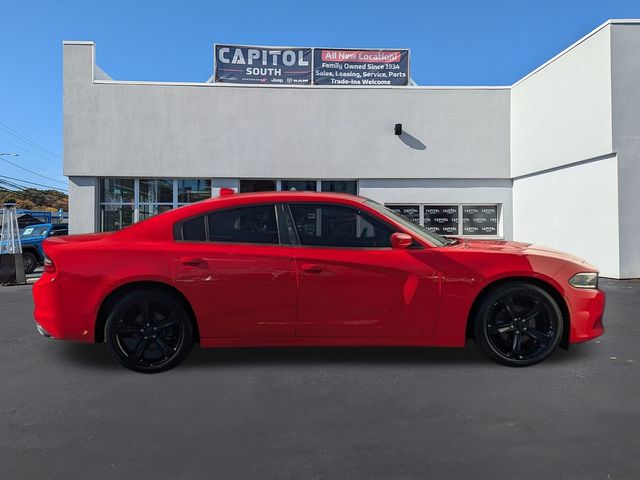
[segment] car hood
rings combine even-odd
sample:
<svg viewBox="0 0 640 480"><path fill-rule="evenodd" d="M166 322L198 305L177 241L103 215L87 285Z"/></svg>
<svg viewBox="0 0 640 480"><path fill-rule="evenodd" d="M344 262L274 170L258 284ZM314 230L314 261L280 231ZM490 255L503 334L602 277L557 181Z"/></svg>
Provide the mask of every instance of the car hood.
<svg viewBox="0 0 640 480"><path fill-rule="evenodd" d="M565 252L542 246L527 243L502 240L462 240L458 245L460 248L487 251L501 251L506 253L540 255L581 264L586 264L585 260L581 258Z"/></svg>

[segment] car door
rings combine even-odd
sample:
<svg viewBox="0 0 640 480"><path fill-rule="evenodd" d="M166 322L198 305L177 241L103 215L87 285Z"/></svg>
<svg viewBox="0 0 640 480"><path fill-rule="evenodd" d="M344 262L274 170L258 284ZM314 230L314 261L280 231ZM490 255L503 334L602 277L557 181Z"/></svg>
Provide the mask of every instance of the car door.
<svg viewBox="0 0 640 480"><path fill-rule="evenodd" d="M172 253L173 270L175 283L191 303L199 321L201 337L249 338L270 337L293 337L295 332L297 288L295 263L290 246L279 242L278 213L282 206L271 204L258 204L217 210L185 221L175 227L177 238Z"/></svg>
<svg viewBox="0 0 640 480"><path fill-rule="evenodd" d="M391 225L372 213L353 206L328 203L291 203L287 206L291 221L294 225L298 243L295 254L299 276L297 337L371 338L376 337L399 338L431 336L434 330L438 297L438 272L424 261L423 248L393 249L390 245L390 235L396 231Z"/></svg>

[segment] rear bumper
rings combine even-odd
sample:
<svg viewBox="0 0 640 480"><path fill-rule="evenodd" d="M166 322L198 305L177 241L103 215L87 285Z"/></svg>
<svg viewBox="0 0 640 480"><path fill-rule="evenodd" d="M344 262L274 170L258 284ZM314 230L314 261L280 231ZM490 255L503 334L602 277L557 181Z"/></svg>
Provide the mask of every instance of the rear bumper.
<svg viewBox="0 0 640 480"><path fill-rule="evenodd" d="M604 333L603 318L606 298L604 292L597 289L580 289L572 288L567 299L569 304L570 314L570 329L569 342L570 344L583 342L591 340L600 336Z"/></svg>
<svg viewBox="0 0 640 480"><path fill-rule="evenodd" d="M43 336L49 338L53 338L41 325L36 323L36 327L38 332Z"/></svg>
<svg viewBox="0 0 640 480"><path fill-rule="evenodd" d="M78 289L72 289L70 285L66 285L54 274L45 273L33 286L34 312L36 327L42 335L53 338L91 343L94 339L91 317L83 314L79 305L82 299L82 295L76 296L76 301L70 304L70 300Z"/></svg>

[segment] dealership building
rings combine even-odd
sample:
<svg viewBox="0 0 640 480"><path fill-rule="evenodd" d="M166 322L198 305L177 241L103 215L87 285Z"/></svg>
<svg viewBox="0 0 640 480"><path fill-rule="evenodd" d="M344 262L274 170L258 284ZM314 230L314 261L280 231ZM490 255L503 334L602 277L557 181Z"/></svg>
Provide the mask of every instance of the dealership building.
<svg viewBox="0 0 640 480"><path fill-rule="evenodd" d="M397 209L421 225L444 234L493 239L515 239L569 251L598 266L604 276L619 278L640 277L640 20L609 20L510 87L262 85L236 85L211 81L200 83L152 82L114 80L96 65L94 42L64 42L64 174L69 177L70 230L74 233L114 230L172 208L218 194L224 186L241 192L263 190L312 190L356 193Z"/></svg>

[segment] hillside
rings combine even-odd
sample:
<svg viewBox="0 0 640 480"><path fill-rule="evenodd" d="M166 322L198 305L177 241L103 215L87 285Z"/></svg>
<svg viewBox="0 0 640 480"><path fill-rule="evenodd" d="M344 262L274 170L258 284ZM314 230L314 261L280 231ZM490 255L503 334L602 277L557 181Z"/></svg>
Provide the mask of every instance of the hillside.
<svg viewBox="0 0 640 480"><path fill-rule="evenodd" d="M0 205L6 203L18 203L18 208L34 210L57 211L61 208L66 212L68 209L68 195L62 192L55 190L41 190L33 188L28 188L18 191L13 191L0 188Z"/></svg>

